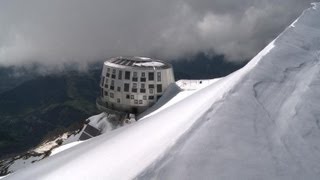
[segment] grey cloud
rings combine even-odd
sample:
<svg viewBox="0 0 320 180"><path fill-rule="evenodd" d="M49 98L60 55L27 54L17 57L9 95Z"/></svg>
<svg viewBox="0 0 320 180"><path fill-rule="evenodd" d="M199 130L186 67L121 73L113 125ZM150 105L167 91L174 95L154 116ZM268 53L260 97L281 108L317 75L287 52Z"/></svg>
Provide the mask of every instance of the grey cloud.
<svg viewBox="0 0 320 180"><path fill-rule="evenodd" d="M310 6L311 1L291 0L240 0L163 0L159 1L147 0L137 0L133 1L125 0L93 0L89 1L85 0L31 0L27 1L19 0L2 0L0 4L0 64L7 65L27 64L31 62L38 62L50 65L54 65L73 62L86 62L121 55L154 56L165 59L185 56L202 51L224 54L231 60L243 60L253 56L289 24L306 8Z"/></svg>

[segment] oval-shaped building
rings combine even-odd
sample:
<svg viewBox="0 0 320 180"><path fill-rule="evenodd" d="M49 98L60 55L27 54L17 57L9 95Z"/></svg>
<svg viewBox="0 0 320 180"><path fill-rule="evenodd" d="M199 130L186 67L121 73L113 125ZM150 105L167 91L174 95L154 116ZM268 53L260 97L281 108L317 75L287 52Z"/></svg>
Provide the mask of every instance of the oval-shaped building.
<svg viewBox="0 0 320 180"><path fill-rule="evenodd" d="M172 67L169 63L159 60L142 57L116 57L105 61L102 72L100 85L101 89L101 94L97 101L97 107L101 110L113 113L132 113L137 114L142 112L155 103L161 96L169 85L175 81Z"/></svg>

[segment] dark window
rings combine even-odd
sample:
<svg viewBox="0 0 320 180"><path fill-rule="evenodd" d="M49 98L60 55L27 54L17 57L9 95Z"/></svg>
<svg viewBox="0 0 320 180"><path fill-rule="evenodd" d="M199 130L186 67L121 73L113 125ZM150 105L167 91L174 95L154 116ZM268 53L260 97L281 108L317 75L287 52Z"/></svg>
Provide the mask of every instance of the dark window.
<svg viewBox="0 0 320 180"><path fill-rule="evenodd" d="M108 84L105 84L105 88L108 88Z"/></svg>
<svg viewBox="0 0 320 180"><path fill-rule="evenodd" d="M125 71L125 78L126 80L130 80L130 71Z"/></svg>
<svg viewBox="0 0 320 180"><path fill-rule="evenodd" d="M142 82L146 82L146 78L145 77L141 77L140 80Z"/></svg>
<svg viewBox="0 0 320 180"><path fill-rule="evenodd" d="M131 95L131 99L134 99L134 95Z"/></svg>
<svg viewBox="0 0 320 180"><path fill-rule="evenodd" d="M137 72L133 72L133 74L132 81L137 82L138 81Z"/></svg>
<svg viewBox="0 0 320 180"><path fill-rule="evenodd" d="M149 84L149 89L153 89L154 87L154 85L153 84Z"/></svg>
<svg viewBox="0 0 320 180"><path fill-rule="evenodd" d="M136 93L137 91L137 89L132 88L132 92Z"/></svg>
<svg viewBox="0 0 320 180"><path fill-rule="evenodd" d="M139 104L142 104L142 100L139 100Z"/></svg>
<svg viewBox="0 0 320 180"><path fill-rule="evenodd" d="M120 103L120 99L118 97L117 99L117 103Z"/></svg>
<svg viewBox="0 0 320 180"><path fill-rule="evenodd" d="M109 77L110 75L110 68L107 68L107 71L106 76Z"/></svg>
<svg viewBox="0 0 320 180"><path fill-rule="evenodd" d="M149 100L153 100L154 98L154 96L149 96Z"/></svg>
<svg viewBox="0 0 320 180"><path fill-rule="evenodd" d="M116 70L114 69L112 70L112 74L111 78L115 79L116 77Z"/></svg>
<svg viewBox="0 0 320 180"><path fill-rule="evenodd" d="M128 93L126 96L126 99L130 99L130 95Z"/></svg>
<svg viewBox="0 0 320 180"><path fill-rule="evenodd" d="M142 72L141 75L140 81L142 82L146 82L145 72Z"/></svg>
<svg viewBox="0 0 320 180"><path fill-rule="evenodd" d="M117 91L120 92L121 91L121 87L117 87Z"/></svg>
<svg viewBox="0 0 320 180"><path fill-rule="evenodd" d="M108 96L108 92L106 91L104 91L104 95L107 96Z"/></svg>
<svg viewBox="0 0 320 180"><path fill-rule="evenodd" d="M158 101L161 97L161 95L158 95L157 98Z"/></svg>
<svg viewBox="0 0 320 180"><path fill-rule="evenodd" d="M103 87L105 78L103 75L101 78L101 82L100 83L101 87Z"/></svg>
<svg viewBox="0 0 320 180"><path fill-rule="evenodd" d="M111 82L110 89L113 90L114 90L114 80L111 80Z"/></svg>
<svg viewBox="0 0 320 180"><path fill-rule="evenodd" d="M157 92L160 93L162 92L162 84L157 84Z"/></svg>
<svg viewBox="0 0 320 180"><path fill-rule="evenodd" d="M124 90L125 92L129 92L129 85L130 84L126 83L124 85Z"/></svg>
<svg viewBox="0 0 320 180"><path fill-rule="evenodd" d="M149 81L153 81L154 79L154 73L153 72L149 72L148 75L148 79Z"/></svg>
<svg viewBox="0 0 320 180"><path fill-rule="evenodd" d="M132 92L135 92L136 94L137 90L137 83L133 83Z"/></svg>
<svg viewBox="0 0 320 180"><path fill-rule="evenodd" d="M122 72L123 71L119 70L118 75L118 79L121 80L122 78Z"/></svg>
<svg viewBox="0 0 320 180"><path fill-rule="evenodd" d="M160 82L161 80L161 72L157 72L157 81Z"/></svg>
<svg viewBox="0 0 320 180"><path fill-rule="evenodd" d="M138 78L137 77L133 77L132 80L133 82L137 82L138 80Z"/></svg>
<svg viewBox="0 0 320 180"><path fill-rule="evenodd" d="M142 93L146 93L145 84L143 83L142 82L140 86L141 86L140 92Z"/></svg>

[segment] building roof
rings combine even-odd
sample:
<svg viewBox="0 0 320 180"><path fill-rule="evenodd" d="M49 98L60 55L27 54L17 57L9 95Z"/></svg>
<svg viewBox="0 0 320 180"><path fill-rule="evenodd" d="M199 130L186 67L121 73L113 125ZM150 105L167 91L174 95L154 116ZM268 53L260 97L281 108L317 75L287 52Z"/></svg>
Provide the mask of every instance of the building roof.
<svg viewBox="0 0 320 180"><path fill-rule="evenodd" d="M164 69L171 68L171 64L168 63L161 60L158 60L145 57L124 57L120 56L120 57L111 58L105 62L105 65L121 68L132 67L130 68L147 69Z"/></svg>

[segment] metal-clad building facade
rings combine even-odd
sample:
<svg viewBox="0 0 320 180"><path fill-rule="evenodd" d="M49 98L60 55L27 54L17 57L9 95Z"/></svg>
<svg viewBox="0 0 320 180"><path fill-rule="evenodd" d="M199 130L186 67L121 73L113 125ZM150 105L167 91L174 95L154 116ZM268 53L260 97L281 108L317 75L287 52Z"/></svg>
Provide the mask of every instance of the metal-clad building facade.
<svg viewBox="0 0 320 180"><path fill-rule="evenodd" d="M118 57L107 60L104 64L100 82L101 94L97 101L97 105L100 110L118 113L124 112L136 114L142 112L156 102L161 96L165 90L171 83L175 82L172 66L170 64L163 61L142 57Z"/></svg>

